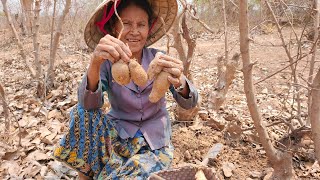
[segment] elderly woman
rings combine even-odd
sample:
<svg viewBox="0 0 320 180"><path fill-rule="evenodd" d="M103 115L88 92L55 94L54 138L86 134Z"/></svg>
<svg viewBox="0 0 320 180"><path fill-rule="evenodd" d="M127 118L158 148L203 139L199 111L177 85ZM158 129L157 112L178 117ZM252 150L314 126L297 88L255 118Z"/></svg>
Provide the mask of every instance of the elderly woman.
<svg viewBox="0 0 320 180"><path fill-rule="evenodd" d="M112 64L119 60L129 62L131 58L136 58L146 72L158 49L146 48L164 35L164 29L168 30L172 24L177 13L177 0L123 0L116 3L117 11L123 23L123 27L114 12L114 2L107 0L99 6L87 24L85 32L85 40L89 47L94 49L88 70L81 83L78 92L78 98L79 104L73 108L70 114L70 126L69 130L60 143L54 150L54 158L67 164L78 171L80 179L145 179L152 173L169 167L173 158L173 147L171 143L171 130L170 119L166 107L166 102L164 97L155 103L151 103L148 98L154 81L149 80L145 86L138 86L131 81L128 85L121 86L114 81L111 72ZM163 67L166 72L171 73L167 80L171 83L170 90L174 98L180 106L186 109L194 107L197 103L198 94L195 88L183 75L183 63L179 60L166 55L162 54L158 65ZM103 104L103 91L107 92L111 108L107 114L103 114L100 109ZM165 21L164 25L160 17Z"/></svg>

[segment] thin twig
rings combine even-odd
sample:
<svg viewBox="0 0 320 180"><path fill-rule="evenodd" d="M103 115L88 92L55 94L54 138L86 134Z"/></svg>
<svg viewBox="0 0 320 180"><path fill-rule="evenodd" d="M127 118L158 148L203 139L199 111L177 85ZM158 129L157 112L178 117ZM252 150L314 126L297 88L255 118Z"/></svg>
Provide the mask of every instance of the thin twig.
<svg viewBox="0 0 320 180"><path fill-rule="evenodd" d="M251 32L257 28L258 27L262 25L267 22L274 22L270 20L265 20L261 22L260 23L249 30L249 32Z"/></svg>
<svg viewBox="0 0 320 180"><path fill-rule="evenodd" d="M263 79L253 84L255 85L260 83L272 77L282 71L289 67L290 67L296 63L301 60L305 57L314 52L318 41L320 39L316 39L315 43L314 43L312 48L310 52L302 56L295 61L291 62L290 64L279 70L275 72Z"/></svg>
<svg viewBox="0 0 320 180"><path fill-rule="evenodd" d="M232 0L228 0L236 7L237 7L238 10L239 8L239 6L235 4Z"/></svg>
<svg viewBox="0 0 320 180"><path fill-rule="evenodd" d="M191 11L190 7L188 7L188 6L185 1L184 3L182 0L180 0L181 3L187 11L191 18L191 19L196 21L200 24L208 31L213 34L214 34L214 32L205 22L201 21L199 17L197 17L194 15L193 14Z"/></svg>
<svg viewBox="0 0 320 180"><path fill-rule="evenodd" d="M300 8L312 10L315 10L311 7L305 6L300 6L293 4L286 4L286 6L288 6Z"/></svg>

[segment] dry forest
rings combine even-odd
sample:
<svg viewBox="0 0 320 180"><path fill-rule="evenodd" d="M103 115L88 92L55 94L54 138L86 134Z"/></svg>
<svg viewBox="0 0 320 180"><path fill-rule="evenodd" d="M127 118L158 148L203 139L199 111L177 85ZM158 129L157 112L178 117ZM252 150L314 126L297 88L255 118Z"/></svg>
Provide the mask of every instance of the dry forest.
<svg viewBox="0 0 320 180"><path fill-rule="evenodd" d="M170 92L166 93L168 110L171 118L172 128L172 140L175 148L172 168L180 168L184 166L206 166L213 171L217 179L282 179L320 179L320 63L319 20L320 0L179 0L179 15L170 31L152 47L167 51L171 56L181 59L184 64L184 73L197 87L200 97L197 106L190 110L183 109L174 102ZM68 117L70 110L77 102L77 88L89 64L91 52L83 40L84 27L90 15L102 0L1 0L0 9L0 179L78 179L77 173L52 158L52 150L68 128ZM107 96L102 110L108 111L109 106Z"/></svg>

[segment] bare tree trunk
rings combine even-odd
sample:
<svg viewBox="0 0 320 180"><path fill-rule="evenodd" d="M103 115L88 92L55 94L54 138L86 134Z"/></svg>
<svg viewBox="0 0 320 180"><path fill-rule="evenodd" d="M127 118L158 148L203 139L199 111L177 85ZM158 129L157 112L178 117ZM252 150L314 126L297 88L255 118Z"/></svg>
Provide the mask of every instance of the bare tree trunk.
<svg viewBox="0 0 320 180"><path fill-rule="evenodd" d="M26 26L25 12L24 11L22 2L20 1L21 4L20 4L22 8L21 9L20 18L21 22L18 23L20 23L19 25L22 31L22 35L24 36L28 34Z"/></svg>
<svg viewBox="0 0 320 180"><path fill-rule="evenodd" d="M32 20L31 16L32 18L31 12L33 8L33 0L20 0L20 4L21 4L24 16L24 22L26 22L26 24L27 34L31 34L33 31L32 27L33 28Z"/></svg>
<svg viewBox="0 0 320 180"><path fill-rule="evenodd" d="M285 180L294 179L293 168L292 163L292 159L290 154L276 150L273 146L265 127L262 123L262 118L256 102L256 98L255 96L252 75L252 69L253 65L250 61L249 46L248 9L247 4L247 0L240 0L239 7L239 19L240 41L240 50L242 57L243 64L244 82L244 88L250 113L259 136L260 141L262 145L266 152L268 159L269 159L274 170L273 175L273 179L278 179Z"/></svg>
<svg viewBox="0 0 320 180"><path fill-rule="evenodd" d="M59 43L60 37L62 33L63 23L64 25L66 15L68 14L71 6L71 0L66 0L66 2L62 15L59 19L57 29L55 34L54 35L52 45L50 48L49 67L48 65L47 74L47 87L53 87L53 82L55 77L54 68L54 63L56 59L57 50L59 46Z"/></svg>
<svg viewBox="0 0 320 180"><path fill-rule="evenodd" d="M41 82L42 68L41 63L39 59L39 55L40 43L38 42L39 26L39 15L41 10L40 8L41 4L41 0L35 0L34 19L34 23L33 23L35 27L34 26L33 40L34 50L34 54L36 70L36 78L38 82L37 87L37 95L38 97L42 97L44 93L44 90L42 80Z"/></svg>
<svg viewBox="0 0 320 180"><path fill-rule="evenodd" d="M184 65L184 74L189 80L193 82L193 79L191 74L190 73L190 67L194 53L196 44L195 40L191 38L186 22L186 11L183 11L178 17L174 25L173 30L174 42L173 47L177 50L180 60L182 60ZM190 121L197 115L199 108L199 102L196 107L187 110L182 108L179 106L177 106L176 113L175 115L177 120L184 121ZM186 39L187 45L187 50L183 45L182 38ZM181 16L181 20L180 22L180 18Z"/></svg>
<svg viewBox="0 0 320 180"><path fill-rule="evenodd" d="M54 0L53 12L51 26L51 36L50 47L53 47L53 43L54 31L54 27L56 15L56 8L57 0Z"/></svg>
<svg viewBox="0 0 320 180"><path fill-rule="evenodd" d="M263 17L263 5L264 1L262 0L260 0L260 22L263 22L264 18Z"/></svg>
<svg viewBox="0 0 320 180"><path fill-rule="evenodd" d="M315 145L315 154L319 164L320 164L320 69L319 69L317 74L316 75L311 86L311 110L310 118L311 122L311 127L313 136L313 140Z"/></svg>
<svg viewBox="0 0 320 180"><path fill-rule="evenodd" d="M319 16L320 4L319 0L314 0L315 10L316 11L314 21L314 32L315 32L314 36L313 43L317 43L319 36ZM311 83L313 78L314 73L314 69L316 56L316 49L317 49L316 47L312 54L312 57L310 63L309 75L308 82ZM311 98L312 98L311 94L311 90L309 91L308 102L308 117L312 117L311 116ZM309 125L310 125L310 118L309 118L308 119L306 124Z"/></svg>
<svg viewBox="0 0 320 180"><path fill-rule="evenodd" d="M233 58L226 63L228 64L225 64L225 60L221 56L218 60L218 81L215 87L215 89L211 94L210 98L210 102L213 106L215 110L219 110L219 109L225 100L226 98L227 93L231 84L235 77L236 70L239 65L239 55L241 55L237 53L232 57Z"/></svg>
<svg viewBox="0 0 320 180"><path fill-rule="evenodd" d="M225 43L225 63L227 64L229 59L228 54L229 54L228 47L228 32L227 27L228 29L227 22L227 17L225 4L225 0L222 0L223 6L223 11L224 23L224 27Z"/></svg>
<svg viewBox="0 0 320 180"><path fill-rule="evenodd" d="M5 126L6 130L9 130L10 129L10 125L11 123L9 117L9 112L6 100L6 98L5 94L4 89L1 84L0 82L0 104L2 104L3 108L4 115L5 119Z"/></svg>
<svg viewBox="0 0 320 180"><path fill-rule="evenodd" d="M184 74L193 81L194 80L190 78L190 67L193 57L196 45L196 41L193 37L192 39L188 28L186 22L186 14L184 13L182 17L181 25L182 29L182 37L186 40L187 44L187 54L186 59L183 60L185 69L184 70Z"/></svg>
<svg viewBox="0 0 320 180"><path fill-rule="evenodd" d="M14 35L17 41L17 44L19 48L21 57L22 57L25 62L26 65L29 71L31 76L34 77L36 76L36 73L34 69L29 64L27 60L27 57L25 51L21 42L18 34L15 27L14 26L12 22L12 19L10 14L8 10L7 4L7 0L1 0L3 6L3 10L7 18L7 20Z"/></svg>
<svg viewBox="0 0 320 180"><path fill-rule="evenodd" d="M231 61L229 62L228 38L227 14L226 13L225 0L222 0L222 4L224 21L224 25L225 45L225 58L221 57L219 58L217 63L218 71L218 81L213 92L209 97L211 105L213 106L215 110L219 110L219 109L225 100L229 87L231 84L235 76L236 68L238 67L239 55L240 54L235 54Z"/></svg>

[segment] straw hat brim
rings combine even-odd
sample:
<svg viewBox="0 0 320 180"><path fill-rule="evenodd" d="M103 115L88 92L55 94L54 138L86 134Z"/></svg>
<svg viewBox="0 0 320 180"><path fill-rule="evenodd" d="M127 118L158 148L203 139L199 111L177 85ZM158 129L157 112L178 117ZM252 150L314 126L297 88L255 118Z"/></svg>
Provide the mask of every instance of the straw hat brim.
<svg viewBox="0 0 320 180"><path fill-rule="evenodd" d="M146 46L150 46L161 38L165 33L169 31L174 22L177 15L178 9L178 5L176 0L149 0L154 12L155 16L157 19L147 38ZM91 50L95 49L101 38L105 36L98 27L95 23L100 21L103 15L104 7L109 3L114 2L111 0L106 0L98 6L91 16L85 28L84 34L84 38L86 43ZM165 25L162 24L161 18L165 21Z"/></svg>

